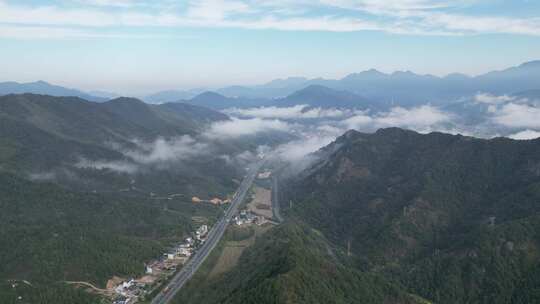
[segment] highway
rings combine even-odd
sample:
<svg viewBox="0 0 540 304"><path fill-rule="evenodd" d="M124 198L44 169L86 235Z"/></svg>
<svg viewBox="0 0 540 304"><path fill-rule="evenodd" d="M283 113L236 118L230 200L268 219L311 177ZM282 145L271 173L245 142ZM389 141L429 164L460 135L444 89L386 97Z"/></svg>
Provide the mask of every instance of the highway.
<svg viewBox="0 0 540 304"><path fill-rule="evenodd" d="M278 221L280 223L284 221L284 220L280 213L280 208L278 182L278 177L275 175L273 175L272 180L272 193L271 197L272 203L272 208L274 220Z"/></svg>
<svg viewBox="0 0 540 304"><path fill-rule="evenodd" d="M215 224L209 232L205 241L176 275L170 281L164 289L152 300L151 304L163 304L170 303L174 296L195 273L218 243L222 237L228 225L232 218L237 212L239 206L244 200L257 174L264 162L263 159L250 167L244 179L241 183L235 195L232 200L230 205L225 212L223 217Z"/></svg>

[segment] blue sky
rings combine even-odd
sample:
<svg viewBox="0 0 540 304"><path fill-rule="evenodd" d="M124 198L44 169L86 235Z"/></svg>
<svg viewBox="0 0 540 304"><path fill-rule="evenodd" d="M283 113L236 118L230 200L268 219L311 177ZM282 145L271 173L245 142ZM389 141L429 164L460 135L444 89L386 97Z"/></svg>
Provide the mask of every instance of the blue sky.
<svg viewBox="0 0 540 304"><path fill-rule="evenodd" d="M275 78L295 76L338 78L347 74L373 68L388 72L404 70L441 75L453 72L475 74L519 64L526 61L540 59L540 1L526 0L465 0L449 1L419 0L216 0L183 1L161 0L150 1L128 0L66 0L46 1L40 0L16 1L0 0L0 59L1 81L13 80L22 82L40 80L88 90L98 89L136 95L160 90L263 83Z"/></svg>

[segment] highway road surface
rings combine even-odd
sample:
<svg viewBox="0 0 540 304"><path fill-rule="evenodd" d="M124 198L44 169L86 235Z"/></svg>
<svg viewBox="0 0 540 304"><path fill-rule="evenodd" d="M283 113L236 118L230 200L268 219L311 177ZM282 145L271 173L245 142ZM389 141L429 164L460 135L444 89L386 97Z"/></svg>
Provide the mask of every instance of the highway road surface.
<svg viewBox="0 0 540 304"><path fill-rule="evenodd" d="M245 177L232 200L230 205L225 212L224 216L215 224L209 232L206 240L201 247L197 250L183 267L151 302L153 304L165 304L170 302L174 296L195 273L218 243L222 237L228 224L236 213L239 206L241 204L249 190L257 174L264 162L263 159L250 167Z"/></svg>
<svg viewBox="0 0 540 304"><path fill-rule="evenodd" d="M278 179L277 175L273 175L272 180L272 193L271 198L273 215L274 219L280 223L284 221L284 220L280 213L280 208L278 183Z"/></svg>

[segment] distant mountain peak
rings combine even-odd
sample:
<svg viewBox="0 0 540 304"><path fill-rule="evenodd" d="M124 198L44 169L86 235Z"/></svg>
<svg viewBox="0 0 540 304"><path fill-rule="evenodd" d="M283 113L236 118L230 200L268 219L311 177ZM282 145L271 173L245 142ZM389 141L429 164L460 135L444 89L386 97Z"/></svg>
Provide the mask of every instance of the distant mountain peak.
<svg viewBox="0 0 540 304"><path fill-rule="evenodd" d="M526 62L520 65L519 67L526 68L540 68L540 60L534 60L536 61L532 61Z"/></svg>
<svg viewBox="0 0 540 304"><path fill-rule="evenodd" d="M327 92L336 91L332 89L322 85L316 84L312 84L296 92L300 92L323 91Z"/></svg>
<svg viewBox="0 0 540 304"><path fill-rule="evenodd" d="M396 71L391 74L393 75L417 75L409 70L406 71Z"/></svg>
<svg viewBox="0 0 540 304"><path fill-rule="evenodd" d="M225 97L225 96L216 92L212 91L206 91L202 93L197 96L218 96Z"/></svg>
<svg viewBox="0 0 540 304"><path fill-rule="evenodd" d="M360 73L367 74L385 74L376 69L373 68L366 71Z"/></svg>
<svg viewBox="0 0 540 304"><path fill-rule="evenodd" d="M321 85L316 84L312 84L300 90L293 93L293 94L289 95L289 97L303 97L310 96L324 97L330 95L334 96L341 95L348 95L346 96L353 95L353 94L349 92L337 90Z"/></svg>
<svg viewBox="0 0 540 304"><path fill-rule="evenodd" d="M196 96L191 99L193 101L195 101L203 99L208 99L208 98L224 100L228 98L227 97L213 91L206 91Z"/></svg>
<svg viewBox="0 0 540 304"><path fill-rule="evenodd" d="M39 81L35 81L34 84L44 85L48 85L50 86L51 84L47 82L42 80L37 80Z"/></svg>
<svg viewBox="0 0 540 304"><path fill-rule="evenodd" d="M0 82L0 95L17 94L30 93L42 95L59 96L75 96L89 101L102 102L106 100L106 99L100 97L94 96L76 89L72 89L52 84L42 80L37 80L39 81L25 83L11 82Z"/></svg>
<svg viewBox="0 0 540 304"><path fill-rule="evenodd" d="M105 104L114 105L112 104L122 105L139 106L144 105L146 108L146 103L145 103L139 99L131 97L119 97L105 102Z"/></svg>
<svg viewBox="0 0 540 304"><path fill-rule="evenodd" d="M372 109L378 108L378 104L370 102L370 101L360 95L348 91L332 88L321 85L314 84L295 92L282 99L279 101L281 106L285 106L308 105L312 107L329 108L356 108L361 109L374 108Z"/></svg>
<svg viewBox="0 0 540 304"><path fill-rule="evenodd" d="M357 79L374 78L378 78L387 77L388 75L375 69L372 69L364 71L357 73L353 73L346 76L341 80L343 80L347 81L348 80L353 81Z"/></svg>
<svg viewBox="0 0 540 304"><path fill-rule="evenodd" d="M381 128L376 131L375 134L384 136L386 135L390 135L394 136L395 135L400 136L406 134L418 134L417 132L406 129L401 128L397 127L390 127L386 128Z"/></svg>
<svg viewBox="0 0 540 304"><path fill-rule="evenodd" d="M127 97L123 96L111 100L108 102L131 102L144 103L141 100L133 97Z"/></svg>
<svg viewBox="0 0 540 304"><path fill-rule="evenodd" d="M265 84L264 86L269 87L282 87L295 86L300 85L308 81L308 79L304 77L289 77L282 79L283 78L277 79L275 79Z"/></svg>
<svg viewBox="0 0 540 304"><path fill-rule="evenodd" d="M347 131L342 135L341 134L340 138L347 139L349 139L356 136L361 134L362 133L354 129L351 129Z"/></svg>

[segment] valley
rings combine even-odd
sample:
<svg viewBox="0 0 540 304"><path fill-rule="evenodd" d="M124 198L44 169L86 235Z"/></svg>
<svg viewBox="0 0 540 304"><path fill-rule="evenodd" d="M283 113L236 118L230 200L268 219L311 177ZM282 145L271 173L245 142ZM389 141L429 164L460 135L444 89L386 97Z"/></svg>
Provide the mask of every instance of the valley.
<svg viewBox="0 0 540 304"><path fill-rule="evenodd" d="M241 0L0 0L0 289L1 304L540 304L540 1L466 1L407 0L273 1Z"/></svg>
<svg viewBox="0 0 540 304"><path fill-rule="evenodd" d="M1 170L4 218L0 243L13 249L0 256L5 261L12 261L0 273L10 285L0 286L1 296L12 302L21 297L29 301L99 303L315 303L445 303L479 301L488 297L491 303L518 303L534 298L534 280L529 279L537 265L536 249L539 150L538 140L519 141L505 138L484 139L433 132L425 134L398 128L382 128L371 134L350 130L316 151L301 157L300 164L286 157L305 143L300 132L289 138L278 130L267 130L248 139L237 136L218 141L209 134L217 126L225 129L229 123L244 123L241 119L191 105L150 106L135 100L123 99L97 104L81 100L24 94L4 97L0 113L13 128L3 128L6 143ZM103 118L66 119L61 113L68 110L78 115L92 115ZM72 133L83 122L97 132ZM319 122L309 121L300 127L306 129ZM28 268L29 262L41 264L40 268ZM254 141L271 145L252 145Z"/></svg>

